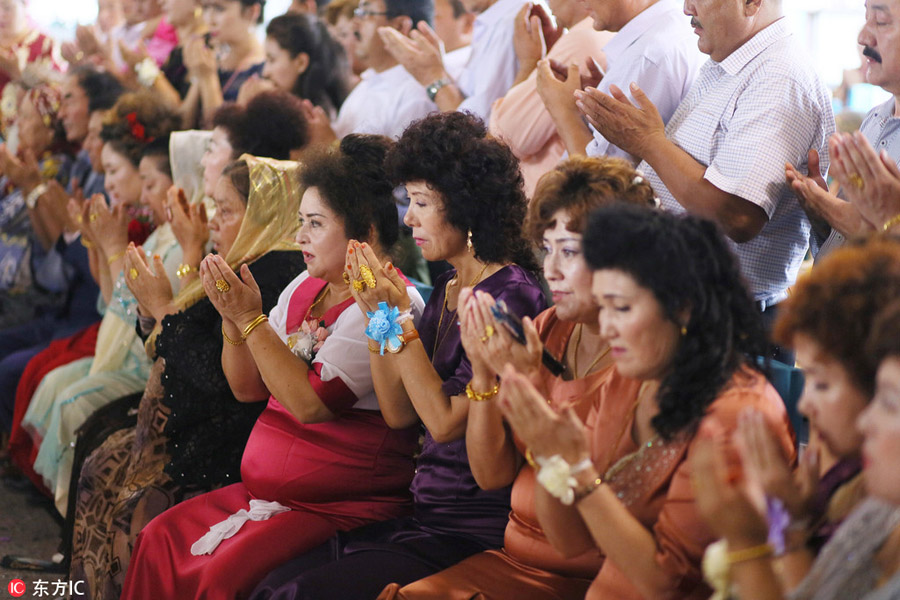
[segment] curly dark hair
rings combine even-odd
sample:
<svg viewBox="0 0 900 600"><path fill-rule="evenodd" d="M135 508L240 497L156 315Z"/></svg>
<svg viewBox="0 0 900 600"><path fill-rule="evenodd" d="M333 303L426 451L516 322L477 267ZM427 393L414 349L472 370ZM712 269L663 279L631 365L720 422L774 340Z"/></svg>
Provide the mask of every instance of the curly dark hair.
<svg viewBox="0 0 900 600"><path fill-rule="evenodd" d="M139 164L143 149L149 144L158 141L164 141L167 145L169 134L180 127L180 119L176 108L148 91L123 94L105 117L100 138L119 154L127 158L136 168Z"/></svg>
<svg viewBox="0 0 900 600"><path fill-rule="evenodd" d="M654 193L648 182L639 176L631 164L622 159L602 156L594 157L575 156L563 161L540 178L529 206L525 224L526 235L536 244L540 245L545 232L556 225L554 215L561 210L567 211L569 218L567 230L577 233L582 233L589 212L600 205L619 200L649 207L655 206Z"/></svg>
<svg viewBox="0 0 900 600"><path fill-rule="evenodd" d="M69 74L74 77L88 98L88 108L90 113L99 110L107 110L113 107L121 95L125 93L125 89L118 79L110 73L99 71L94 67L89 65L81 65L71 70Z"/></svg>
<svg viewBox="0 0 900 600"><path fill-rule="evenodd" d="M432 114L411 124L385 159L388 171L397 183L423 181L440 194L447 222L464 235L471 231L475 257L484 262L499 263L513 262L533 272L539 271L531 245L522 234L527 203L518 161L507 145L489 136L482 119L468 113L450 112Z"/></svg>
<svg viewBox="0 0 900 600"><path fill-rule="evenodd" d="M244 152L255 156L285 160L289 159L291 151L304 148L309 140L307 122L303 114L301 101L289 92L278 90L262 92L254 97L244 106L233 103L223 104L216 112L213 118L213 126L224 128L233 150L232 158L237 160Z"/></svg>
<svg viewBox="0 0 900 600"><path fill-rule="evenodd" d="M840 248L822 259L809 274L799 279L788 299L781 303L778 320L775 325L774 336L779 343L791 346L797 334L804 334L816 342L822 350L844 367L854 383L871 397L874 392L874 382L878 364L877 358L861 350L873 329L873 320L879 312L900 296L900 242L883 237L876 237L863 242Z"/></svg>
<svg viewBox="0 0 900 600"><path fill-rule="evenodd" d="M300 177L301 186L305 189L315 187L328 205L342 220L347 238L370 242L371 229L374 224L379 244L387 251L397 241L399 234L398 211L393 195L393 186L384 168L385 157L395 143L388 138L376 135L349 134L343 138L337 150L320 150L307 159Z"/></svg>
<svg viewBox="0 0 900 600"><path fill-rule="evenodd" d="M659 413L650 422L663 439L670 439L679 432L695 428L711 404L738 368L745 364L756 369L756 361L745 358L765 355L766 343L760 316L742 279L737 262L719 229L712 222L688 215L679 216L623 203L613 203L592 211L583 239L584 256L591 270L612 269L627 273L641 286L651 291L660 304L665 317L680 327L687 310L688 322L671 362L671 367L661 384L658 396Z"/></svg>
<svg viewBox="0 0 900 600"><path fill-rule="evenodd" d="M306 70L297 77L292 93L300 98L307 99L329 112L338 110L349 92L349 85L345 74L351 72L343 48L330 34L324 23L314 16L303 14L287 14L274 18L266 27L266 35L272 39L294 59L301 53L308 55L309 61Z"/></svg>

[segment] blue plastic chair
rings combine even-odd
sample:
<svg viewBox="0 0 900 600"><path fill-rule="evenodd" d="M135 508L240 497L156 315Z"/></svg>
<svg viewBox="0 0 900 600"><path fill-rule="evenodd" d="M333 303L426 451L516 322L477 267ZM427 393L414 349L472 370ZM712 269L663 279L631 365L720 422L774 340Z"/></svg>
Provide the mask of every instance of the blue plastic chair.
<svg viewBox="0 0 900 600"><path fill-rule="evenodd" d="M809 436L808 423L798 409L798 404L804 385L804 377L801 369L770 359L770 381L782 397L792 424L797 435L797 442L804 445L808 443Z"/></svg>

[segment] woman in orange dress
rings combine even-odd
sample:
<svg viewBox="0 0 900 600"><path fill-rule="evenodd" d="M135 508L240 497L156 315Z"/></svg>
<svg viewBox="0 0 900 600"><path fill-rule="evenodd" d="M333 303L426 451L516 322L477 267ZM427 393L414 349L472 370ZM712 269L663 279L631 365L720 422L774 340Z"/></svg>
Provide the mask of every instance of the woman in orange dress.
<svg viewBox="0 0 900 600"><path fill-rule="evenodd" d="M708 221L617 204L599 208L592 214L584 236L585 257L593 272L592 293L600 308L600 334L609 342L615 367L607 383L612 389L623 376L641 381L638 391L617 398L626 405L626 417L615 427L602 419L608 397L597 395L585 427L570 408L555 412L525 376L508 365L502 373L500 408L515 433L531 451L539 467L535 503L538 519L552 545L567 557L590 551L601 551L606 558L586 593L587 600L662 598L702 599L711 594L700 573L701 556L714 538L697 511L691 490L689 460L699 426L708 422L723 430L726 440L736 427L738 414L749 406L765 417L786 456L793 457L792 433L785 407L752 358L761 355L765 346L759 315L743 285L736 262L718 229Z"/></svg>

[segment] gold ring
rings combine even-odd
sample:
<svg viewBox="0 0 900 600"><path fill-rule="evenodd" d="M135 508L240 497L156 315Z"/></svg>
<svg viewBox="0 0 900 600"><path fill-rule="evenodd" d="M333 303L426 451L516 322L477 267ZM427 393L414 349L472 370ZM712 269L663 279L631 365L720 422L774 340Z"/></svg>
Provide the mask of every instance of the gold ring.
<svg viewBox="0 0 900 600"><path fill-rule="evenodd" d="M351 280L349 275L346 271L342 273L342 276L344 281L348 286L351 285Z"/></svg>
<svg viewBox="0 0 900 600"><path fill-rule="evenodd" d="M79 214L79 215L76 216L76 222L80 224L83 222L83 216Z"/></svg>
<svg viewBox="0 0 900 600"><path fill-rule="evenodd" d="M133 267L129 269L129 275L132 280L136 280L138 278L139 274L138 270Z"/></svg>
<svg viewBox="0 0 900 600"><path fill-rule="evenodd" d="M360 276L365 284L369 287L373 289L376 287L376 280L373 272L371 268L367 265L361 265L359 268Z"/></svg>
<svg viewBox="0 0 900 600"><path fill-rule="evenodd" d="M357 280L353 280L351 284L353 288L357 293L362 292L365 288L365 282L359 279L355 279Z"/></svg>
<svg viewBox="0 0 900 600"><path fill-rule="evenodd" d="M92 222L96 221L97 217L98 218L96 213L90 213L89 216L89 221Z"/></svg>
<svg viewBox="0 0 900 600"><path fill-rule="evenodd" d="M218 279L215 283L216 289L221 293L226 293L230 290L231 286L226 280L222 279Z"/></svg>
<svg viewBox="0 0 900 600"><path fill-rule="evenodd" d="M865 182L861 176L857 173L854 173L849 176L850 181L857 189L862 190L865 186Z"/></svg>
<svg viewBox="0 0 900 600"><path fill-rule="evenodd" d="M484 336L482 336L480 341L483 343L485 343L488 341L489 337L486 335Z"/></svg>
<svg viewBox="0 0 900 600"><path fill-rule="evenodd" d="M493 325L488 324L485 328L485 333L484 331L485 338L490 338L495 334L495 330L493 326Z"/></svg>

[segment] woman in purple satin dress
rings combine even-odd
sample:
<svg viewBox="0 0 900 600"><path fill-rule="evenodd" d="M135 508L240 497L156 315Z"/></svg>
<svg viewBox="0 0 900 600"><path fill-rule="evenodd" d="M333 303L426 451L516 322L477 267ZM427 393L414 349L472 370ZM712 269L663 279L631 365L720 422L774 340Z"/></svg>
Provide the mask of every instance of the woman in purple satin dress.
<svg viewBox="0 0 900 600"><path fill-rule="evenodd" d="M463 350L457 320L457 298L462 287L474 287L505 301L512 313L533 317L546 307L543 293L534 274L538 266L521 229L527 205L517 161L507 146L489 137L482 122L469 114L435 114L412 124L387 156L388 168L398 182L405 183L411 202L404 220L427 261L449 261L453 269L440 276L420 322L416 341L410 321L402 323L408 341L400 353L371 354L371 367L382 414L389 425L398 429L421 421L427 431L413 481L414 515L378 523L340 534L318 548L280 567L257 587L253 598L374 598L389 582L408 583L446 568L475 553L501 546L509 512L509 487L488 491L478 488L469 467L464 436L469 402L467 391L478 398L490 398L492 390L467 390L472 370ZM353 294L361 310L372 311L381 300L404 311L410 305L389 264L382 266L367 245L351 243L348 249L348 277L361 280L360 266L370 267L377 283Z"/></svg>

